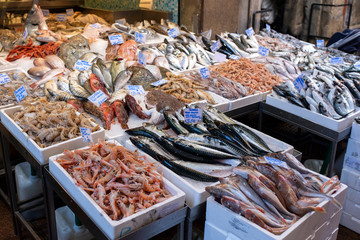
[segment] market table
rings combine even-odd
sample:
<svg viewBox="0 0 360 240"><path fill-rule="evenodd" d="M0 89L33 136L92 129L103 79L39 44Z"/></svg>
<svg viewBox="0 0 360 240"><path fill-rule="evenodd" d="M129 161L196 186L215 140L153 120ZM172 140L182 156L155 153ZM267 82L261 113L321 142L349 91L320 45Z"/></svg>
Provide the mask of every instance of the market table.
<svg viewBox="0 0 360 240"><path fill-rule="evenodd" d="M54 201L53 196L55 192L61 199L74 213L81 221L85 226L93 235L97 240L108 239L101 229L90 219L80 206L76 203L74 199L60 184L54 177L50 171L48 166L45 166L44 171L44 177L46 182L47 192L48 193L46 197L48 205L47 205L49 212L51 212L50 218L51 226L50 226L52 234L49 239L56 240L57 237ZM153 222L140 228L120 239L125 239L129 240L134 239L148 239L157 235L177 225L177 239L184 239L184 223L188 207L184 207L170 214Z"/></svg>
<svg viewBox="0 0 360 240"><path fill-rule="evenodd" d="M322 168L322 172L325 172L328 165L328 171L327 176L331 177L334 165L335 158L336 156L336 152L337 146L339 142L345 139L349 136L351 129L351 125L347 128L341 131L337 131L324 127L319 124L306 119L265 103L266 102L260 102L259 120L259 124L258 128L261 132L263 114L268 115L280 120L291 124L306 130L313 134L328 140L332 142L330 159L327 164L325 160Z"/></svg>
<svg viewBox="0 0 360 240"><path fill-rule="evenodd" d="M2 143L2 148L4 165L7 184L8 191L8 195L12 212L13 221L15 233L21 240L21 225L25 227L34 238L35 239L42 239L36 232L22 214L22 212L29 209L29 207L23 208L20 206L22 205L42 198L42 196L36 197L27 201L20 203L17 201L16 186L14 175L12 169L12 161L10 157L9 148L10 143L24 159L29 162L32 167L37 173L42 181L42 186L44 197L47 193L43 176L43 169L44 165L41 165L35 158L8 130L0 121L0 128ZM47 221L48 230L48 234L50 235L49 228L49 213L45 206L45 212ZM39 204L31 206L33 208L39 206ZM45 197L45 205L47 205Z"/></svg>

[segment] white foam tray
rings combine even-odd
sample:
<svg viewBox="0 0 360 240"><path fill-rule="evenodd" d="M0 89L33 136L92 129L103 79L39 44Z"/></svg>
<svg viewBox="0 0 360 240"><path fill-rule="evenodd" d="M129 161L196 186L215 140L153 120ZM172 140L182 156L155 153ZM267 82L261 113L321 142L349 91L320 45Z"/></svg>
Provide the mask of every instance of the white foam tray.
<svg viewBox="0 0 360 240"><path fill-rule="evenodd" d="M342 209L337 207L332 203L327 200L321 202L318 206L323 207L326 211L326 213L312 212L307 213L281 235L275 235L264 229L238 214L237 214L215 201L213 197L209 197L207 200L206 217L206 221L227 233L231 233L241 239L261 240L265 239L280 240L291 240L322 239L331 238L333 233L335 233L340 220L340 217ZM341 188L333 195L342 205L345 199L347 186L342 184ZM318 231L318 236L327 231L326 238L316 238L316 231ZM325 176L324 179L328 179Z"/></svg>
<svg viewBox="0 0 360 240"><path fill-rule="evenodd" d="M349 200L351 199L346 198L343 211L347 213L351 213L352 217L354 217L358 219L360 219L360 203L358 198L356 201L356 202Z"/></svg>
<svg viewBox="0 0 360 240"><path fill-rule="evenodd" d="M348 156L353 157L359 159L360 157L360 141L356 140L352 138L349 138L347 146L346 153Z"/></svg>
<svg viewBox="0 0 360 240"><path fill-rule="evenodd" d="M344 157L343 168L351 169L355 171L360 175L360 158L358 157L353 157L346 153Z"/></svg>
<svg viewBox="0 0 360 240"><path fill-rule="evenodd" d="M350 186L348 186L347 194L346 197L346 201L349 200L354 202L358 202L359 204L360 195L360 191L358 191L354 189Z"/></svg>
<svg viewBox="0 0 360 240"><path fill-rule="evenodd" d="M360 141L360 124L358 124L355 120L352 124L351 136L350 137L355 140L358 141Z"/></svg>
<svg viewBox="0 0 360 240"><path fill-rule="evenodd" d="M194 207L206 201L206 199L211 195L205 191L205 187L208 186L218 184L216 183L206 182L202 182L198 181L185 177L181 176L177 174L165 167L161 165L164 176L178 187L185 192L186 196L186 204L190 207ZM254 129L249 128L258 134L269 146L272 150L276 152L278 151L291 153L292 155L294 149L292 146L278 140L262 133ZM125 135L115 139L124 144L124 146L131 150L138 149L130 142L132 141L128 140L129 136ZM157 162L146 154L152 161Z"/></svg>
<svg viewBox="0 0 360 240"><path fill-rule="evenodd" d="M40 148L36 142L30 138L28 134L23 131L13 120L10 116L21 108L21 106L15 106L1 110L0 114L1 120L3 124L13 135L32 155L40 164L47 164L49 157L62 152L66 149L71 150L83 147L88 145L88 143L83 141L81 136L62 142L44 148ZM105 131L102 127L97 131L91 134L93 141L97 142L98 139L103 139L105 136Z"/></svg>
<svg viewBox="0 0 360 240"><path fill-rule="evenodd" d="M341 219L340 224L350 229L355 232L359 233L360 235L360 219L358 219L354 217L349 213L345 212L343 212Z"/></svg>
<svg viewBox="0 0 360 240"><path fill-rule="evenodd" d="M341 177L341 182L347 185L357 191L360 191L360 176L359 172L356 171L352 169L347 168L343 168L342 170Z"/></svg>
<svg viewBox="0 0 360 240"><path fill-rule="evenodd" d="M67 171L60 166L55 160L63 154L58 154L58 155L50 157L49 162L49 167L50 171L61 185L73 198L76 202L106 235L110 239L115 239L126 236L128 234L139 228L171 213L183 207L185 199L185 194L168 180L164 177L163 179L165 188L171 193L172 197L162 202L152 206L149 208L117 221L113 221L95 201L91 198L89 194L75 184L75 180L69 175Z"/></svg>
<svg viewBox="0 0 360 240"><path fill-rule="evenodd" d="M273 106L298 116L316 123L320 125L335 131L339 132L351 127L354 118L360 115L359 109L356 109L356 111L345 118L338 120L336 120L318 113L315 113L309 110L295 105L290 103L283 99L279 99L281 98L270 93L266 98L266 103Z"/></svg>

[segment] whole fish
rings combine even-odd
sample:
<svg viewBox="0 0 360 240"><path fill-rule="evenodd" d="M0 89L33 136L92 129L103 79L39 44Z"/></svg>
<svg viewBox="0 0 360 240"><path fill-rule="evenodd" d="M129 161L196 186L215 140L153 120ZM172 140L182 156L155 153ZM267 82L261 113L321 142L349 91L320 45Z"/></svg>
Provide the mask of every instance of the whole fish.
<svg viewBox="0 0 360 240"><path fill-rule="evenodd" d="M112 61L110 68L110 73L112 78L113 84L114 85L115 85L114 83L115 79L118 75L121 72L125 70L125 62L127 61L123 60L121 61Z"/></svg>
<svg viewBox="0 0 360 240"><path fill-rule="evenodd" d="M144 113L140 105L136 102L135 98L128 94L125 97L125 102L127 106L130 110L133 113L138 117L141 119L149 119L150 117Z"/></svg>
<svg viewBox="0 0 360 240"><path fill-rule="evenodd" d="M129 128L127 124L129 117L128 113L125 107L125 103L124 102L119 100L115 100L111 105L120 124L122 129L127 129Z"/></svg>
<svg viewBox="0 0 360 240"><path fill-rule="evenodd" d="M113 108L111 108L109 104L107 102L103 102L100 106L100 110L102 111L104 115L104 119L106 124L106 129L109 130L111 129L111 125L114 121L115 116L114 113Z"/></svg>
<svg viewBox="0 0 360 240"><path fill-rule="evenodd" d="M84 111L92 115L93 115L98 118L105 124L106 124L105 121L104 113L100 110L100 108L96 106L96 105L91 102L87 100L83 102L83 107Z"/></svg>
<svg viewBox="0 0 360 240"><path fill-rule="evenodd" d="M179 61L173 54L168 53L165 55L170 65L174 68L178 70L183 70Z"/></svg>
<svg viewBox="0 0 360 240"><path fill-rule="evenodd" d="M167 111L164 111L164 116L166 121L174 132L178 134L185 134L190 133L185 128L181 126L180 122L178 120L174 115Z"/></svg>
<svg viewBox="0 0 360 240"><path fill-rule="evenodd" d="M78 83L78 81L72 78L69 78L69 88L71 92L74 96L82 99L90 97L90 95L88 91Z"/></svg>
<svg viewBox="0 0 360 240"><path fill-rule="evenodd" d="M29 85L33 89L35 89L42 84L43 84L50 80L55 78L56 77L64 75L69 71L65 68L61 69L53 69L45 73L40 80Z"/></svg>
<svg viewBox="0 0 360 240"><path fill-rule="evenodd" d="M63 69L65 68L65 64L63 60L57 56L55 55L48 55L44 58L46 62L46 63L50 65L52 67L50 68L57 69L55 68Z"/></svg>
<svg viewBox="0 0 360 240"><path fill-rule="evenodd" d="M95 74L91 73L90 76L90 85L92 92L98 92L96 91L100 90L110 98L110 96L106 88L105 87L105 86Z"/></svg>
<svg viewBox="0 0 360 240"><path fill-rule="evenodd" d="M132 72L128 70L123 70L114 78L113 83L114 88L114 92L116 92L125 86L130 79L132 75Z"/></svg>

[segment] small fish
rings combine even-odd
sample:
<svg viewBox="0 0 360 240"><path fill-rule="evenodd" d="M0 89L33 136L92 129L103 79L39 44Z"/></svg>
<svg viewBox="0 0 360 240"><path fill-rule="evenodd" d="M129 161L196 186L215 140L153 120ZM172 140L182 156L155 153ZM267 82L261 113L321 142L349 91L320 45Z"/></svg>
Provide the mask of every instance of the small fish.
<svg viewBox="0 0 360 240"><path fill-rule="evenodd" d="M111 125L114 121L115 115L114 116L114 111L107 102L103 102L100 106L100 110L103 112L104 118L106 125L106 129L109 130L111 129Z"/></svg>
<svg viewBox="0 0 360 240"><path fill-rule="evenodd" d="M127 129L129 128L127 124L129 117L128 113L125 107L125 103L124 102L119 100L115 100L111 105L120 124L122 129Z"/></svg>
<svg viewBox="0 0 360 240"><path fill-rule="evenodd" d="M30 85L31 88L34 89L50 80L56 78L54 77L65 75L68 71L68 70L64 68L62 69L53 69L45 73L41 79L39 81L35 82Z"/></svg>
<svg viewBox="0 0 360 240"><path fill-rule="evenodd" d="M173 54L168 53L165 55L170 65L174 68L178 70L183 70L179 61Z"/></svg>
<svg viewBox="0 0 360 240"><path fill-rule="evenodd" d="M119 73L118 74L115 78L113 82L114 90L115 93L125 86L130 79L132 75L132 72L128 70L124 70Z"/></svg>

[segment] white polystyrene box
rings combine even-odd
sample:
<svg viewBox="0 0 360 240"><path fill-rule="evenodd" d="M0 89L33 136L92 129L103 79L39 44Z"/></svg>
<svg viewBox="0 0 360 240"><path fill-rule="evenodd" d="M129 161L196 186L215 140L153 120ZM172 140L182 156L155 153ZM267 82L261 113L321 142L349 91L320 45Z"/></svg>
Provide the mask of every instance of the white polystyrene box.
<svg viewBox="0 0 360 240"><path fill-rule="evenodd" d="M350 156L350 155L346 153L344 157L343 168L345 168L352 169L356 171L360 174L360 157L356 157Z"/></svg>
<svg viewBox="0 0 360 240"><path fill-rule="evenodd" d="M355 202L348 199L346 199L344 206L343 212L349 213L354 217L358 219L360 219L360 203L359 199Z"/></svg>
<svg viewBox="0 0 360 240"><path fill-rule="evenodd" d="M323 207L326 211L326 213L314 212L309 212L301 218L287 230L280 235L275 235L248 220L240 215L235 213L229 209L216 202L212 196L207 199L206 221L212 224L226 232L230 232L236 236L244 239L261 240L265 239L282 240L290 240L315 239L316 230L323 226L327 226L328 238L333 231L333 228L339 224L341 208L333 207L334 204L327 200L321 202L318 206ZM340 189L332 196L343 205L345 199L347 186L342 184ZM329 224L326 223L330 220ZM328 179L325 176L324 179Z"/></svg>
<svg viewBox="0 0 360 240"><path fill-rule="evenodd" d="M205 222L204 239L207 240L242 240L242 238L237 237L230 233L228 233L218 228L212 224L206 221Z"/></svg>
<svg viewBox="0 0 360 240"><path fill-rule="evenodd" d="M360 202L360 191L358 191L354 189L350 186L349 185L346 197L346 200L349 200L355 202Z"/></svg>
<svg viewBox="0 0 360 240"><path fill-rule="evenodd" d="M355 120L352 124L351 136L350 137L355 140L360 141L360 124L358 124Z"/></svg>
<svg viewBox="0 0 360 240"><path fill-rule="evenodd" d="M358 219L354 217L350 214L345 212L343 212L341 219L340 224L350 229L355 232L359 233L360 235L360 219Z"/></svg>
<svg viewBox="0 0 360 240"><path fill-rule="evenodd" d="M49 158L49 167L50 171L61 185L72 197L76 202L106 235L109 239L116 239L125 236L135 230L158 219L167 215L183 207L185 200L185 194L177 187L164 177L163 179L165 188L171 193L172 197L164 201L142 211L136 213L130 216L114 222L95 201L91 198L89 194L75 184L75 180L69 175L67 171L60 166L55 160L63 154L59 154Z"/></svg>
<svg viewBox="0 0 360 240"><path fill-rule="evenodd" d="M354 119L355 118L360 115L359 108L353 113L342 119L336 120L318 113L315 113L307 109L294 105L279 97L272 94L268 94L266 98L266 103L273 106L295 115L316 123L335 131L343 131L351 126Z"/></svg>
<svg viewBox="0 0 360 240"><path fill-rule="evenodd" d="M37 143L29 137L27 133L23 132L23 131L18 124L17 125L10 116L21 108L21 106L16 106L1 110L0 116L3 124L13 135L32 155L40 164L47 164L49 157L58 154L62 152L66 149L71 150L83 147L89 144L82 140L81 136L58 143L44 148L39 147ZM105 136L105 131L101 126L98 131L91 133L92 138L95 143L99 139L103 139Z"/></svg>
<svg viewBox="0 0 360 240"><path fill-rule="evenodd" d="M349 138L346 151L346 154L349 156L357 158L360 158L360 141L354 140L356 139Z"/></svg>
<svg viewBox="0 0 360 240"><path fill-rule="evenodd" d="M245 96L243 97L235 100L229 101L229 104L228 111L234 110L240 108L256 103L263 101L263 99L265 95L265 93L254 93L256 94Z"/></svg>
<svg viewBox="0 0 360 240"><path fill-rule="evenodd" d="M347 185L355 190L360 191L360 176L359 172L356 171L352 169L347 168L343 168L342 170L341 177L341 182Z"/></svg>

